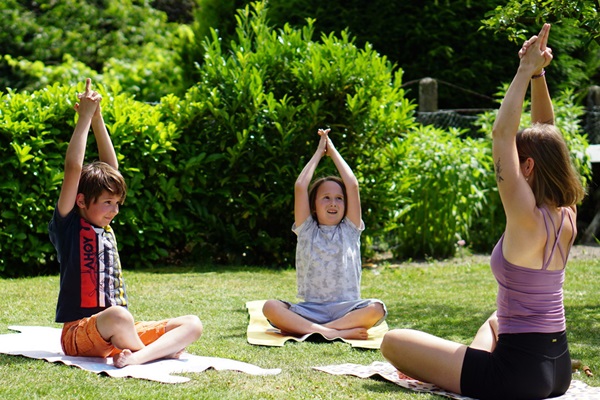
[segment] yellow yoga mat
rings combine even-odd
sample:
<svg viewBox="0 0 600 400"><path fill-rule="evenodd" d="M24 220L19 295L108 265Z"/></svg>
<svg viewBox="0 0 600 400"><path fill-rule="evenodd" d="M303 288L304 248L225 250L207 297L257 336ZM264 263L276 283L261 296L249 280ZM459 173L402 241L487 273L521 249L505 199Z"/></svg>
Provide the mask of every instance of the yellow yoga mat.
<svg viewBox="0 0 600 400"><path fill-rule="evenodd" d="M249 322L247 330L247 336L249 344L268 346L283 346L289 340L293 340L301 342L314 335L317 335L325 340L330 340L325 338L319 333L310 333L300 337L286 335L282 335L279 329L273 327L267 320L262 312L262 308L266 300L247 301L246 305L249 315ZM384 320L381 324L368 330L369 336L367 340L354 340L339 338L331 340L341 340L349 344L353 347L371 349L379 349L384 335L389 329L387 324Z"/></svg>

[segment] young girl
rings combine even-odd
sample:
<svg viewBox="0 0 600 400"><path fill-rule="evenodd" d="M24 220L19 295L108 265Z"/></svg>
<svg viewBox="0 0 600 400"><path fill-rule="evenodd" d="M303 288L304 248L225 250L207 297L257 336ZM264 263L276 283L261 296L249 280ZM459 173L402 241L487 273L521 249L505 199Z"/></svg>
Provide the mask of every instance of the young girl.
<svg viewBox="0 0 600 400"><path fill-rule="evenodd" d="M295 222L292 229L298 237L296 261L298 296L305 301L295 304L278 300L269 300L264 304L263 313L269 321L283 332L299 335L318 332L328 339L340 338L364 340L368 338L367 330L383 321L387 313L384 303L376 299L360 300L361 266L360 235L364 228L361 211L358 182L352 171L336 149L328 135L330 130L319 129L320 140L317 150L300 174L295 184ZM324 155L331 157L342 179L332 176L316 180L308 191L309 185L317 166Z"/></svg>
<svg viewBox="0 0 600 400"><path fill-rule="evenodd" d="M546 46L551 25L545 24L539 34L526 41L519 53L520 65L501 105L493 129L493 154L498 188L506 216L506 229L491 255L491 269L498 283L497 310L482 326L470 346L445 340L419 331L399 329L388 332L381 345L382 354L400 371L414 378L433 383L447 390L478 399L537 399L560 396L569 388L572 372L567 340L562 288L565 276L565 266L576 232L576 204L583 198L584 192L578 174L570 162L569 152L560 132L554 125L554 113L543 70L552 60L552 50ZM518 131L525 95L531 84L532 127Z"/></svg>

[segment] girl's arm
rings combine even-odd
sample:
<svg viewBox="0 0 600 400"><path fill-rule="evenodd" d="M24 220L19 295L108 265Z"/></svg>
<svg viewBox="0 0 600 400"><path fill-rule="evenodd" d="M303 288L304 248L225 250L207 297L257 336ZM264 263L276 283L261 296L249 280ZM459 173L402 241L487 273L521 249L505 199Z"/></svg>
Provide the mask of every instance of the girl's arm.
<svg viewBox="0 0 600 400"><path fill-rule="evenodd" d="M362 219L358 180L356 178L352 170L334 146L328 135L323 135L327 138L326 154L331 157L343 181L346 188L347 201L346 202L347 205L346 216L356 227L360 227Z"/></svg>
<svg viewBox="0 0 600 400"><path fill-rule="evenodd" d="M321 159L325 154L326 150L327 138L327 134L321 134L321 129L319 133L321 136L317 150L303 169L295 182L294 197L294 210L295 224L298 228L310 215L310 208L308 192L308 188L309 186L315 171Z"/></svg>

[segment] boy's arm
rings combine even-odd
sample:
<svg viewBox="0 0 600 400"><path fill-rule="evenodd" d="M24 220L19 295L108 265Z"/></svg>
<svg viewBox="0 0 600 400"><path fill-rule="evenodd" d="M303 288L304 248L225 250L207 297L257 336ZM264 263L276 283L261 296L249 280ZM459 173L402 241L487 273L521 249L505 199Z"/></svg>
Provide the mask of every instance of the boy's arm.
<svg viewBox="0 0 600 400"><path fill-rule="evenodd" d="M294 197L294 214L296 227L299 227L310 215L310 208L308 192L308 186L309 186L315 171L321 159L325 155L326 147L326 135L323 135L319 132L321 136L317 150L303 169L295 182Z"/></svg>
<svg viewBox="0 0 600 400"><path fill-rule="evenodd" d="M100 103L92 119L91 124L98 147L99 159L117 169L118 169L118 159L109 134L106 127L102 116Z"/></svg>
<svg viewBox="0 0 600 400"><path fill-rule="evenodd" d="M85 155L86 144L89 130L92 118L99 103L99 95L90 89L91 83L91 79L86 79L86 91L78 97L80 102L75 105L75 109L79 115L77 123L68 146L65 158L65 166L63 182L57 206L59 214L64 217L72 210L75 205L81 172Z"/></svg>
<svg viewBox="0 0 600 400"><path fill-rule="evenodd" d="M361 224L362 216L358 181L349 165L346 162L334 146L330 138L327 135L327 155L330 156L336 167L343 181L346 188L347 201L346 202L347 205L346 216L355 226L360 228Z"/></svg>

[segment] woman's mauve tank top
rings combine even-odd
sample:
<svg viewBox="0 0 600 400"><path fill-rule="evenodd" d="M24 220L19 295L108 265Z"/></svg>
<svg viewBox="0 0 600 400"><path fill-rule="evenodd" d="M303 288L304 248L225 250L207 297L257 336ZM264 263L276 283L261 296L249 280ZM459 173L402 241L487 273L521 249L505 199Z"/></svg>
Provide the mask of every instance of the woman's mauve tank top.
<svg viewBox="0 0 600 400"><path fill-rule="evenodd" d="M566 327L563 300L563 286L565 275L565 268L569 252L575 238L576 228L570 214L563 208L561 212L561 223L557 230L547 209L540 208L544 217L548 238L555 236L554 244L550 250L550 240L547 241L544 251L544 261L541 269L526 268L512 264L505 259L502 252L503 234L493 251L491 257L491 269L498 283L497 312L499 327L499 334L510 333L549 333L565 331ZM565 219L566 212L573 229L573 235L565 252L561 247L559 241ZM563 268L559 270L547 270L557 248L563 261Z"/></svg>

